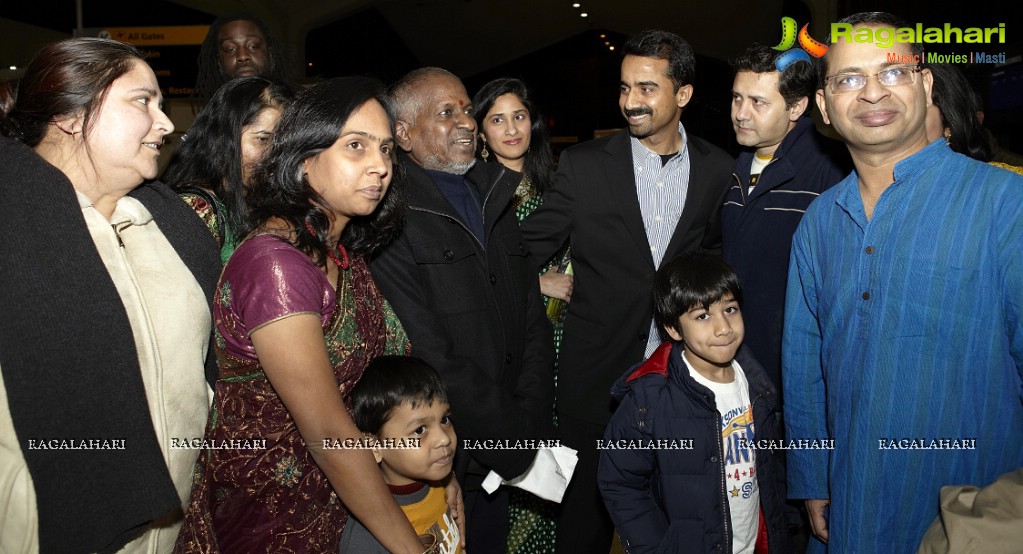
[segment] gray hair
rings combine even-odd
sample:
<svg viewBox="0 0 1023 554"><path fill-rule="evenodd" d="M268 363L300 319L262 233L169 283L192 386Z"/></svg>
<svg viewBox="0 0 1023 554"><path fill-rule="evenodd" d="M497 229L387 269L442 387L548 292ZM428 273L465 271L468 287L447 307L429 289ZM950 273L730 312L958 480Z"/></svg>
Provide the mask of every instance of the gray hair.
<svg viewBox="0 0 1023 554"><path fill-rule="evenodd" d="M454 74L444 69L436 67L423 67L409 72L391 86L388 92L393 104L396 119L410 123L416 119L422 106L423 97L417 87L421 82L433 77L442 76L451 78L460 81Z"/></svg>

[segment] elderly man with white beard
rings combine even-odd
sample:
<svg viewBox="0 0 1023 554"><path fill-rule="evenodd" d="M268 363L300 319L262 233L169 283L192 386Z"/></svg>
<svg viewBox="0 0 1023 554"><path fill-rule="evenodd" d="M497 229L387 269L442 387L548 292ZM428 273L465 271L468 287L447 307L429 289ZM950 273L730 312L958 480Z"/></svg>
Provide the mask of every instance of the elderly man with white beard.
<svg viewBox="0 0 1023 554"><path fill-rule="evenodd" d="M467 91L456 76L440 68L423 68L411 72L391 87L396 117L395 139L405 155L399 157L405 173L404 191L408 199L407 224L395 241L371 265L372 275L406 329L412 345L412 355L425 359L440 373L448 389L453 418L463 445L513 442L528 445L552 435L553 395L553 337L540 296L538 281L510 204L521 175L498 164L475 164L476 125ZM468 552L504 552L508 533L507 494L501 489L489 495L482 488L484 478L492 471L505 479L517 478L536 466L538 448L492 449L459 448L454 469L465 490Z"/></svg>

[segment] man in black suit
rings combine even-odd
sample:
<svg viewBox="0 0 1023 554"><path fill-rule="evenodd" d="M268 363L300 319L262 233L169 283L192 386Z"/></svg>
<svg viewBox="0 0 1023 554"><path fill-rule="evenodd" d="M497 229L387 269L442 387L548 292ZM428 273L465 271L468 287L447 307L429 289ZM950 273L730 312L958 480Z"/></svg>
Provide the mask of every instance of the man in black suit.
<svg viewBox="0 0 1023 554"><path fill-rule="evenodd" d="M678 120L693 94L694 54L688 43L673 33L653 30L641 33L624 44L619 103L630 130L573 147L562 153L553 186L543 203L521 227L536 262L545 262L565 245L570 244L575 278L572 300L567 312L560 354L557 399L558 426L563 445L579 450L579 463L562 503L558 521L558 554L609 552L613 529L596 486L597 444L613 411L609 390L614 380L653 351L661 339L653 324L652 280L657 267L683 253L701 249L715 251L720 249L719 209L730 184L733 161L723 150L687 133Z"/></svg>

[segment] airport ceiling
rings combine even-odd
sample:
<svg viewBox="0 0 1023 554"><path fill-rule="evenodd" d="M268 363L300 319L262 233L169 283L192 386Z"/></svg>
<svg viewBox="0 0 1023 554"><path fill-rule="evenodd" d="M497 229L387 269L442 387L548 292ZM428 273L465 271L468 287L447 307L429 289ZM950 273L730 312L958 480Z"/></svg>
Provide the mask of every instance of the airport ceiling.
<svg viewBox="0 0 1023 554"><path fill-rule="evenodd" d="M724 59L736 53L733 44L776 41L780 35L779 17L787 14L803 20L821 21L833 20L835 0L809 0L810 10L800 0L557 0L170 0L149 4L141 14L137 5L121 0L80 0L86 27L203 24L220 15L242 11L264 18L295 49L299 60L304 59L305 37L309 31L367 10L376 10L424 65L438 64L462 75L471 75L592 29L606 30L627 35L652 26L673 31L688 39L699 53ZM2 0L1 17L62 31L74 27L75 2L71 0ZM166 21L152 21L157 15Z"/></svg>
<svg viewBox="0 0 1023 554"><path fill-rule="evenodd" d="M707 55L724 58L735 54L724 49L723 37L761 36L763 40L772 40L780 33L778 21L782 14L782 1L726 0L729 9L723 9L722 2L673 0L459 0L256 0L242 2L227 0L172 0L186 6L224 14L242 7L285 23L284 35L300 40L309 30L369 8L377 10L424 65L441 65L459 74L468 75L519 57L590 29L609 30L628 35L649 27L659 27L674 31L691 41L697 50ZM757 17L735 18L736 13L758 13ZM822 13L821 20L831 15Z"/></svg>
<svg viewBox="0 0 1023 554"><path fill-rule="evenodd" d="M781 35L779 19L787 14L801 23L810 22L811 35L822 37L827 31L828 23L850 13L871 9L888 9L911 21L954 21L970 26L1008 20L1014 35L1019 17L1008 13L1008 4L972 3L955 0L353 0L157 0L142 7L127 0L0 0L0 17L66 32L75 26L75 2L83 6L85 27L208 24L214 16L243 11L267 20L278 34L293 46L297 61L304 60L308 32L369 10L377 12L423 65L442 65L463 76L473 75L592 29L628 35L652 26L673 31L690 41L699 54L726 60L754 41L773 45Z"/></svg>

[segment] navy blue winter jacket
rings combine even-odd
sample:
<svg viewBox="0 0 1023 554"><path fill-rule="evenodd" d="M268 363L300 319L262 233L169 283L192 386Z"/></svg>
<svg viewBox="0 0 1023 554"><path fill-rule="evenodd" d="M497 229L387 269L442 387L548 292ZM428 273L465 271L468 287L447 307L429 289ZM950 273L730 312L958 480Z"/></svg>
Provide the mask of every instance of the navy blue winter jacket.
<svg viewBox="0 0 1023 554"><path fill-rule="evenodd" d="M752 150L743 151L736 161L733 182L721 210L722 236L722 257L738 274L743 287L743 314L746 325L746 344L777 387L781 385L781 339L789 261L792 237L807 207L818 195L843 179L852 170L848 152L842 143L819 136L810 117L802 117L786 136L775 152L774 159L764 168L752 193L746 193L754 154Z"/></svg>
<svg viewBox="0 0 1023 554"><path fill-rule="evenodd" d="M713 393L691 377L683 359L681 343L664 342L647 361L631 369L615 383L611 394L622 402L607 426L598 469L598 486L626 551L632 554L655 553L732 553L732 537L729 510L725 487L725 468L720 419ZM777 456L770 450L756 450L756 467L762 515L766 526L769 552L773 554L793 552L783 508L784 476ZM735 356L747 377L754 421L755 440L780 438L780 413L777 408L777 392L746 346L742 346ZM632 449L608 449L607 440L621 444L621 439L639 441L692 439L692 448Z"/></svg>

